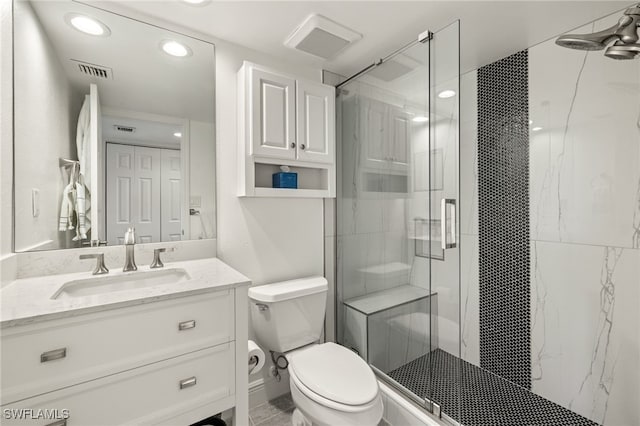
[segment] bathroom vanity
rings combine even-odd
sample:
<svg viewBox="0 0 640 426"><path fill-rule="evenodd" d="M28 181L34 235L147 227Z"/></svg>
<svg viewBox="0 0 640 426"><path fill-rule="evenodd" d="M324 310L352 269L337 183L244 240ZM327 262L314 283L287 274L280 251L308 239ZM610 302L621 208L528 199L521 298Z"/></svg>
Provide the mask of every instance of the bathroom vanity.
<svg viewBox="0 0 640 426"><path fill-rule="evenodd" d="M19 279L1 289L2 388L1 403L4 414L7 409L58 410L47 418L24 420L3 419L3 424L43 425L189 424L234 407L234 424L247 424L247 288L251 281L216 258L205 259L168 263L161 269L152 270L145 266L134 272L113 271L106 275L95 276L88 272Z"/></svg>

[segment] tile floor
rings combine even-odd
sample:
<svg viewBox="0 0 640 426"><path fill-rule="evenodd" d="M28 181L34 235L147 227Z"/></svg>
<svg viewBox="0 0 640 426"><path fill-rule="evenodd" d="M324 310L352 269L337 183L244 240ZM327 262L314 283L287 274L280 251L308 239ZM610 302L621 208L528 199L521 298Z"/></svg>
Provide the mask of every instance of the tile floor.
<svg viewBox="0 0 640 426"><path fill-rule="evenodd" d="M496 375L463 360L440 349L436 350L390 372L389 376L416 394L422 396L431 395L431 399L440 404L443 412L455 418L461 417L462 423L469 426L481 426L485 425L500 426L527 425L562 426L598 426L594 422ZM460 389L462 389L462 408L458 410Z"/></svg>
<svg viewBox="0 0 640 426"><path fill-rule="evenodd" d="M292 399L291 394L287 394L262 404L250 409L249 413L250 425L253 426L291 426L292 424L291 418L295 407ZM379 424L379 426L389 426L387 422L383 419Z"/></svg>

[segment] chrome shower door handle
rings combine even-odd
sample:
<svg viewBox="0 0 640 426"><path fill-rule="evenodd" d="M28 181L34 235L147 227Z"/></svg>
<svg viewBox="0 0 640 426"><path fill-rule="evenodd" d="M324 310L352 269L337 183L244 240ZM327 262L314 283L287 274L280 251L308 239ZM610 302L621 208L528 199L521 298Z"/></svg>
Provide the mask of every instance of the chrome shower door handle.
<svg viewBox="0 0 640 426"><path fill-rule="evenodd" d="M456 199L445 199L447 198L441 200L441 246L443 250L456 247L456 226L457 228L456 219Z"/></svg>

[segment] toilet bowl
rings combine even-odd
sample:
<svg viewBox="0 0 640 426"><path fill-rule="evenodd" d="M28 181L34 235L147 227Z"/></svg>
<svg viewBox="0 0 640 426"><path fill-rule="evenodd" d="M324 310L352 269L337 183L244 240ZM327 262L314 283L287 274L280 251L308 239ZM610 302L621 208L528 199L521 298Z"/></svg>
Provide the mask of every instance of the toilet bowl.
<svg viewBox="0 0 640 426"><path fill-rule="evenodd" d="M287 357L291 391L296 408L293 418L294 425L361 426L376 426L382 417L383 405L377 381L373 372L366 362L352 351L334 343L318 344L324 323L326 303L327 281L323 276L299 279L249 288L251 319L258 342L267 350L283 354Z"/></svg>
<svg viewBox="0 0 640 426"><path fill-rule="evenodd" d="M383 406L376 378L369 366L353 352L339 345L332 343L325 343L308 347L287 356L289 362L290 386L293 399L297 409L303 415L294 417L299 425L325 425L330 426L341 425L376 426L382 417ZM306 422L299 419L306 418Z"/></svg>

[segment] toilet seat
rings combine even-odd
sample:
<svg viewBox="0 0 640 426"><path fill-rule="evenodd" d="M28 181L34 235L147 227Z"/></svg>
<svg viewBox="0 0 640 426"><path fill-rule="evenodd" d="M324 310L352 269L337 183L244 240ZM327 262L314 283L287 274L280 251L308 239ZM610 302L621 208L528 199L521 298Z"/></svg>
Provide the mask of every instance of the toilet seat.
<svg viewBox="0 0 640 426"><path fill-rule="evenodd" d="M292 382L305 396L326 407L345 412L357 412L365 410L375 403L379 392L378 384L373 372L364 360L348 349L333 343L318 344L291 355L289 361L289 370Z"/></svg>

